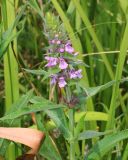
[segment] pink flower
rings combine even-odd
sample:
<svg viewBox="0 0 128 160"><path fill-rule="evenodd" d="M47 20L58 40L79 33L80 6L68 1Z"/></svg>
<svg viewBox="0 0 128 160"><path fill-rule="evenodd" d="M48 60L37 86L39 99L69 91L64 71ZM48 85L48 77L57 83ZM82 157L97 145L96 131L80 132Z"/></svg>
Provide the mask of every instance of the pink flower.
<svg viewBox="0 0 128 160"><path fill-rule="evenodd" d="M80 69L76 71L73 69L69 71L70 80L71 79L82 78L82 73L81 75L82 70Z"/></svg>
<svg viewBox="0 0 128 160"><path fill-rule="evenodd" d="M62 58L59 58L59 68L62 69L62 70L67 68L68 66L67 62Z"/></svg>
<svg viewBox="0 0 128 160"><path fill-rule="evenodd" d="M66 83L67 84L64 78L65 77L60 77L58 83L59 87L61 88L65 87Z"/></svg>
<svg viewBox="0 0 128 160"><path fill-rule="evenodd" d="M80 69L75 72L77 76L77 78L82 78L82 73L81 75L82 70Z"/></svg>
<svg viewBox="0 0 128 160"><path fill-rule="evenodd" d="M74 79L78 77L77 76L74 69L70 70L69 73L70 79Z"/></svg>
<svg viewBox="0 0 128 160"><path fill-rule="evenodd" d="M61 41L59 40L57 40L56 44L61 44Z"/></svg>
<svg viewBox="0 0 128 160"><path fill-rule="evenodd" d="M69 42L65 45L65 51L71 54L74 52L74 49Z"/></svg>
<svg viewBox="0 0 128 160"><path fill-rule="evenodd" d="M63 53L65 51L64 48L60 48L59 51L61 53Z"/></svg>
<svg viewBox="0 0 128 160"><path fill-rule="evenodd" d="M52 42L50 43L55 44L55 40L54 39L50 41Z"/></svg>
<svg viewBox="0 0 128 160"><path fill-rule="evenodd" d="M44 66L47 67L52 67L57 65L58 59L54 57L50 57L46 56L45 59L49 62Z"/></svg>
<svg viewBox="0 0 128 160"><path fill-rule="evenodd" d="M51 85L55 85L57 81L57 75L51 75L51 82L50 80Z"/></svg>

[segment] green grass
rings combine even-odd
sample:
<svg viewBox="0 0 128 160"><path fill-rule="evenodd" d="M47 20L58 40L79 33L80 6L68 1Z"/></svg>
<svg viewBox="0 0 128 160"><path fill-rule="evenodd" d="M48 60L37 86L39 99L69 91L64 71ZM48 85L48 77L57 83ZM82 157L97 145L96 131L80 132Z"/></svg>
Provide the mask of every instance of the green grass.
<svg viewBox="0 0 128 160"><path fill-rule="evenodd" d="M18 65L15 58L13 51L10 44L10 46L8 48L7 52L4 57L4 72L5 90L5 98L6 96L5 103L5 110L8 111L9 111L10 107L19 97L19 90L18 73ZM11 25L13 25L15 18L15 8L14 6L15 4L13 0L9 1L10 2L2 0L2 6L5 6L2 9L2 14L4 26L4 30L6 31ZM8 160L15 159L17 155L15 155L16 153L15 145L14 144L10 144L7 155ZM16 54L17 52L17 45L16 38L13 42L13 46L15 51ZM17 30L13 31L16 32L16 31Z"/></svg>

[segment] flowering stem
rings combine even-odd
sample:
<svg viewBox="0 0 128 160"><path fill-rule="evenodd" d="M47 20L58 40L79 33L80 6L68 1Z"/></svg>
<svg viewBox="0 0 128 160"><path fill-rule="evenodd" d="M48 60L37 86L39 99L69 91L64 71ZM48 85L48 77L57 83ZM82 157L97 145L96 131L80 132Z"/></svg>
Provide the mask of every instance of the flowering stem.
<svg viewBox="0 0 128 160"><path fill-rule="evenodd" d="M74 135L74 109L70 109L69 114L69 127L72 134L73 138L70 142L70 160L75 160L75 148Z"/></svg>
<svg viewBox="0 0 128 160"><path fill-rule="evenodd" d="M72 107L69 111L69 126L70 132L71 132L73 137L72 138L69 143L70 143L70 160L75 160L75 149L74 134L74 110ZM66 90L67 100L70 105L71 97L71 91L69 87L66 87Z"/></svg>

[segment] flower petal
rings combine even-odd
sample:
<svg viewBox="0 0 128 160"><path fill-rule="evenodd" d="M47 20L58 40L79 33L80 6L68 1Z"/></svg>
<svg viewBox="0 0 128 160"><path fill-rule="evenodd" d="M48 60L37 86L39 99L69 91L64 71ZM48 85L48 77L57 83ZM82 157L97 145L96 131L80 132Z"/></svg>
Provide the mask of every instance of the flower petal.
<svg viewBox="0 0 128 160"><path fill-rule="evenodd" d="M66 69L68 67L68 63L62 58L59 58L59 68L62 69Z"/></svg>
<svg viewBox="0 0 128 160"><path fill-rule="evenodd" d="M64 78L65 77L60 77L59 80L58 84L60 88L66 87L64 86L67 84Z"/></svg>

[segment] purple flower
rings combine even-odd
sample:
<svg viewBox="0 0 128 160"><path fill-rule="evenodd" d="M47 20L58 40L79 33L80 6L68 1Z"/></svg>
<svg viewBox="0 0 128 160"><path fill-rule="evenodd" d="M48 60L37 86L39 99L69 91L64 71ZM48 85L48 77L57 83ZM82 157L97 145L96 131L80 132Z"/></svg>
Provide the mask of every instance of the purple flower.
<svg viewBox="0 0 128 160"><path fill-rule="evenodd" d="M67 62L62 58L59 58L59 68L62 69L66 69L68 66Z"/></svg>
<svg viewBox="0 0 128 160"><path fill-rule="evenodd" d="M73 69L69 71L70 80L71 79L82 78L82 73L81 75L82 70L80 69L76 71Z"/></svg>
<svg viewBox="0 0 128 160"><path fill-rule="evenodd" d="M51 40L51 44L55 44L55 40L53 40L55 39Z"/></svg>
<svg viewBox="0 0 128 160"><path fill-rule="evenodd" d="M65 87L66 83L67 84L64 78L65 77L60 77L58 83L59 87L61 88Z"/></svg>
<svg viewBox="0 0 128 160"><path fill-rule="evenodd" d="M77 78L82 78L82 73L81 75L82 70L80 69L76 71Z"/></svg>
<svg viewBox="0 0 128 160"><path fill-rule="evenodd" d="M59 51L61 53L65 52L64 51L64 48L60 48Z"/></svg>
<svg viewBox="0 0 128 160"><path fill-rule="evenodd" d="M62 41L58 40L57 39L56 44L61 44L61 42Z"/></svg>
<svg viewBox="0 0 128 160"><path fill-rule="evenodd" d="M57 65L58 59L53 57L50 57L46 56L45 59L49 62L44 66L47 67L52 67Z"/></svg>
<svg viewBox="0 0 128 160"><path fill-rule="evenodd" d="M74 79L78 77L77 76L75 72L77 72L73 69L69 71L69 73L70 79Z"/></svg>
<svg viewBox="0 0 128 160"><path fill-rule="evenodd" d="M55 85L57 81L57 75L51 75L51 79L50 83L51 85Z"/></svg>
<svg viewBox="0 0 128 160"><path fill-rule="evenodd" d="M70 42L68 42L65 46L65 51L71 54L74 52L74 48L72 47Z"/></svg>

